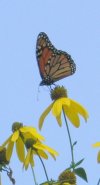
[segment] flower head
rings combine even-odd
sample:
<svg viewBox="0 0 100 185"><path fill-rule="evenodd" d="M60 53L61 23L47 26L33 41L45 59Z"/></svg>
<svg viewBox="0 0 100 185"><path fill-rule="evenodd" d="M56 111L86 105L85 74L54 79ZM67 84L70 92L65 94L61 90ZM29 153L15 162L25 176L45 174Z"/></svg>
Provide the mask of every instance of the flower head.
<svg viewBox="0 0 100 185"><path fill-rule="evenodd" d="M24 162L25 158L25 151L24 140L27 138L31 137L35 140L44 140L44 137L39 134L36 130L35 128L31 127L23 126L23 124L18 122L14 122L12 126L12 130L13 134L11 134L11 135L3 144L0 148L0 152L5 146L6 148L6 155L7 161L9 161L11 157L13 151L14 143L16 146L16 150L18 157L21 162Z"/></svg>
<svg viewBox="0 0 100 185"><path fill-rule="evenodd" d="M36 141L35 141L31 138L30 138L26 140L25 143L27 149L27 153L26 157L24 161L24 165L25 169L27 169L30 163L31 166L34 166L34 158L33 160L34 155L36 155L40 158L48 159L48 156L46 152L48 152L55 160L56 158L56 157L58 154L55 150L46 145L42 144L42 142L38 140Z"/></svg>
<svg viewBox="0 0 100 185"><path fill-rule="evenodd" d="M58 178L59 179L59 183L60 181L62 185L63 182L63 185L66 185L68 183L71 185L76 185L76 178L75 173L68 170L63 171L61 174L60 174Z"/></svg>
<svg viewBox="0 0 100 185"><path fill-rule="evenodd" d="M53 181L53 180L42 183L41 185L51 185L49 184L54 185L76 185L76 177L75 173L68 170L66 170L62 172L59 176L57 181Z"/></svg>
<svg viewBox="0 0 100 185"><path fill-rule="evenodd" d="M66 89L63 87L58 87L60 86L54 88L56 89L52 90L51 91L51 97L53 101L54 102L49 105L49 106L42 114L39 121L39 129L41 129L42 128L45 117L49 114L50 111L52 111L52 113L56 118L57 121L60 127L62 125L61 114L64 111L65 114L73 125L76 127L79 127L80 126L80 122L79 115L81 115L85 120L86 122L88 117L88 112L86 110L82 105L75 101L69 98L68 98Z"/></svg>

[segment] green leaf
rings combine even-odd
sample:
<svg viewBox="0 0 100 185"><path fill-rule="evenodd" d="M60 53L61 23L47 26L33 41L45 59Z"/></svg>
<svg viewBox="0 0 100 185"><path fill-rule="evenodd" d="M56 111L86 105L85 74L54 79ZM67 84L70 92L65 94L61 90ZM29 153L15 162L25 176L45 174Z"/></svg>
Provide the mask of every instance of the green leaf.
<svg viewBox="0 0 100 185"><path fill-rule="evenodd" d="M82 168L76 168L78 169L74 169L75 174L77 175L87 182L88 182L86 173L84 169Z"/></svg>
<svg viewBox="0 0 100 185"><path fill-rule="evenodd" d="M84 160L84 158L82 159L75 164L75 167L80 165Z"/></svg>

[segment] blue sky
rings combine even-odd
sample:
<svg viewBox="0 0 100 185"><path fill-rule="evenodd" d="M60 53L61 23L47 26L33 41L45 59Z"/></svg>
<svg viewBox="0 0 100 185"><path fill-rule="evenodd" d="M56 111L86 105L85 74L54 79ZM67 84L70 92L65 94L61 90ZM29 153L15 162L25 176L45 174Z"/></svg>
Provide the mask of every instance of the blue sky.
<svg viewBox="0 0 100 185"><path fill-rule="evenodd" d="M100 23L100 0L91 1L89 0L80 1L64 0L60 1L46 0L41 1L39 0L20 0L0 0L0 127L1 137L0 144L11 134L11 126L13 122L18 121L23 122L24 124L33 126L38 129L38 119L43 110L51 103L48 88L41 86L38 93L38 87L41 80L38 69L35 52L36 48L36 42L37 36L41 31L46 32L52 42L56 48L66 51L72 56L76 64L76 73L72 76L58 82L57 84L65 86L68 90L69 97L79 102L86 107L90 116L87 124L81 118L81 125L79 129L74 128L69 122L70 130L72 135L73 141L78 141L75 151L75 155L76 161L85 158L83 165L82 165L86 170L88 177L89 184L96 185L99 177L100 177L100 166L96 161L97 153L99 149L94 149L90 146L97 141L100 141L100 115L99 117L100 109L100 86L99 88L100 80ZM50 114L45 121L41 134L46 137L46 144L56 149L60 154L56 161L50 158L45 164L50 178L56 179L61 171L63 171L70 162L70 150L67 135L66 137L65 125L63 124L62 128L59 128L54 118ZM14 176L16 180L16 185L22 184L27 185L27 183L34 185L31 170L30 168L27 172L22 170L22 166L19 162L14 151L11 161L11 166L14 172ZM36 158L35 171L39 184L46 180L39 160ZM9 180L4 173L2 176L2 184L10 185ZM79 178L77 178L77 184L83 185L88 184Z"/></svg>

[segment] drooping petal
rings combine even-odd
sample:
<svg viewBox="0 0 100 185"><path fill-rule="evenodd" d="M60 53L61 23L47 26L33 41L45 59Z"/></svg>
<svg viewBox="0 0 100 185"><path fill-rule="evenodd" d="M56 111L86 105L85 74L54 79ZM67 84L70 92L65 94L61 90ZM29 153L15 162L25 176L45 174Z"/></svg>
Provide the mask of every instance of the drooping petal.
<svg viewBox="0 0 100 185"><path fill-rule="evenodd" d="M22 137L19 137L16 142L16 150L18 157L21 162L24 162L25 158L25 153L24 144L21 138Z"/></svg>
<svg viewBox="0 0 100 185"><path fill-rule="evenodd" d="M60 127L62 126L61 114L59 114L56 118L57 121Z"/></svg>
<svg viewBox="0 0 100 185"><path fill-rule="evenodd" d="M18 139L19 135L19 131L18 130L16 131L12 134L11 141L14 142Z"/></svg>
<svg viewBox="0 0 100 185"><path fill-rule="evenodd" d="M76 112L82 116L85 120L86 122L89 116L87 111L82 105L75 101L71 99L70 98L71 105L70 105L75 111Z"/></svg>
<svg viewBox="0 0 100 185"><path fill-rule="evenodd" d="M56 160L56 156L52 153L49 151L49 153L52 157L55 161Z"/></svg>
<svg viewBox="0 0 100 185"><path fill-rule="evenodd" d="M71 108L69 108L65 106L63 106L64 110L64 112L72 124L77 128L80 126L80 122L78 114L74 111L75 110L70 107Z"/></svg>
<svg viewBox="0 0 100 185"><path fill-rule="evenodd" d="M44 140L46 139L41 135L39 134L35 128L31 127L26 126L28 127L23 127L19 130L23 133L28 133L32 135L35 139Z"/></svg>
<svg viewBox="0 0 100 185"><path fill-rule="evenodd" d="M56 159L56 157L54 157L58 155L58 152L57 152L51 148L46 145L45 145L41 143L37 142L38 143L34 144L34 148L39 149L44 151L44 150L48 151L53 158Z"/></svg>
<svg viewBox="0 0 100 185"><path fill-rule="evenodd" d="M22 133L24 140L24 142L28 139L32 137L32 134L31 136L29 132L25 132L27 133ZM35 140L35 139L34 138L34 140Z"/></svg>
<svg viewBox="0 0 100 185"><path fill-rule="evenodd" d="M30 150L29 148L24 162L25 170L27 170L28 166L29 166L31 153L31 147Z"/></svg>
<svg viewBox="0 0 100 185"><path fill-rule="evenodd" d="M58 154L59 153L55 151L55 150L50 147L46 145L42 144L43 147L45 147L43 148L47 150L54 159L56 159L56 156L60 155Z"/></svg>
<svg viewBox="0 0 100 185"><path fill-rule="evenodd" d="M38 153L39 156L45 159L48 159L48 155L42 150L38 149L37 153Z"/></svg>
<svg viewBox="0 0 100 185"><path fill-rule="evenodd" d="M31 129L32 131L36 132L36 128L28 126L24 126L20 128L20 131L24 133L29 132L30 132Z"/></svg>
<svg viewBox="0 0 100 185"><path fill-rule="evenodd" d="M10 159L13 151L14 143L14 142L9 142L9 143L6 150L6 157L9 162Z"/></svg>
<svg viewBox="0 0 100 185"><path fill-rule="evenodd" d="M44 150L44 148L40 142L38 142L32 146L37 149Z"/></svg>
<svg viewBox="0 0 100 185"><path fill-rule="evenodd" d="M40 140L44 141L45 139L43 136L36 132L30 131L30 133L31 133L33 137L38 138L36 139Z"/></svg>
<svg viewBox="0 0 100 185"><path fill-rule="evenodd" d="M53 105L53 102L42 114L39 120L39 127L40 131L43 125L44 120L45 118L51 110Z"/></svg>
<svg viewBox="0 0 100 185"><path fill-rule="evenodd" d="M56 100L53 105L52 110L52 114L56 117L61 114L62 110L62 106L64 105L69 106L70 104L70 100L67 98L61 98L57 100Z"/></svg>
<svg viewBox="0 0 100 185"><path fill-rule="evenodd" d="M100 163L100 152L99 150L97 157L97 162Z"/></svg>
<svg viewBox="0 0 100 185"><path fill-rule="evenodd" d="M52 114L56 117L61 114L62 108L62 99L59 99L55 101L52 108Z"/></svg>
<svg viewBox="0 0 100 185"><path fill-rule="evenodd" d="M30 164L33 168L34 164L33 153L33 152L32 153L30 156Z"/></svg>
<svg viewBox="0 0 100 185"><path fill-rule="evenodd" d="M68 98L61 98L62 100L62 104L68 106L69 108L70 104L70 99Z"/></svg>
<svg viewBox="0 0 100 185"><path fill-rule="evenodd" d="M96 143L91 146L95 147L100 147L100 142L96 142Z"/></svg>

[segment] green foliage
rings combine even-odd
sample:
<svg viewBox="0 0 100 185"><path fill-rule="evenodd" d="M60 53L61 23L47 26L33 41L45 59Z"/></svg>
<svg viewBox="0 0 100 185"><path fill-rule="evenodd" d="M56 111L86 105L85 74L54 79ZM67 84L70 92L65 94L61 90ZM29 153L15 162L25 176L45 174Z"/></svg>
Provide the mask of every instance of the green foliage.
<svg viewBox="0 0 100 185"><path fill-rule="evenodd" d="M80 167L81 168L74 169L74 173L80 177L87 182L88 182L86 173L84 169Z"/></svg>

